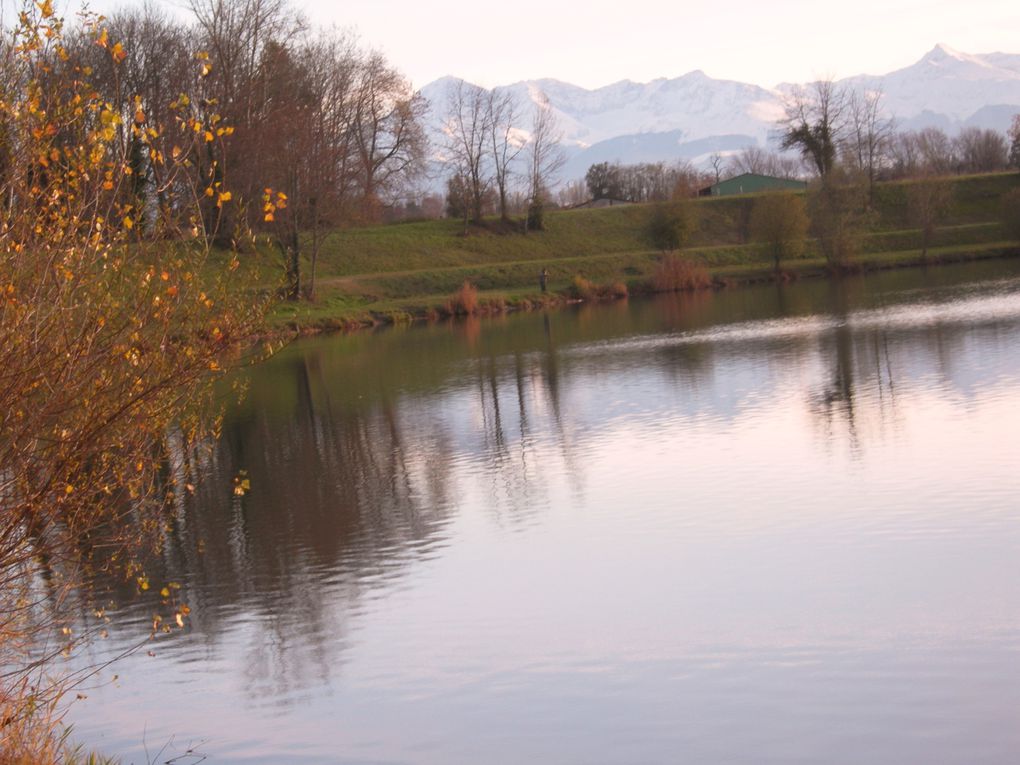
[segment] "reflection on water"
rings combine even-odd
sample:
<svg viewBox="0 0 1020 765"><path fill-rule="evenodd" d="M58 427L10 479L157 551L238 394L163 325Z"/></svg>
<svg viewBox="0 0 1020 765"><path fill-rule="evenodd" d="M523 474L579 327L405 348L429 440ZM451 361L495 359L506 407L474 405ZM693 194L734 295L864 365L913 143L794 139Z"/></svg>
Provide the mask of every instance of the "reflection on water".
<svg viewBox="0 0 1020 765"><path fill-rule="evenodd" d="M136 763L171 739L180 752L193 741L214 762L349 762L1012 761L1020 750L1015 714L1020 702L1020 486L1017 406L1020 402L1020 264L1005 262L787 285L300 342L247 375L247 398L228 412L218 444L191 456L205 480L180 504L152 580L178 581L194 613L191 626L124 660L71 712L79 738ZM113 585L114 629L79 662L99 662L143 635L156 603ZM252 492L235 498L230 481L242 469L252 476Z"/></svg>

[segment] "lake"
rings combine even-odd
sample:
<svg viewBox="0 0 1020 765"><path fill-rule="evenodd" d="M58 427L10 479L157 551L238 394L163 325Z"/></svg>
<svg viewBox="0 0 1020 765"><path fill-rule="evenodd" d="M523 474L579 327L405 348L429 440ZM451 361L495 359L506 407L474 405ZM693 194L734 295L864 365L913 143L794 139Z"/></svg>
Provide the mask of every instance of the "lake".
<svg viewBox="0 0 1020 765"><path fill-rule="evenodd" d="M1017 762L1020 750L1020 261L1010 260L759 287L304 340L244 373L246 397L226 410L221 441L196 457L201 484L178 504L163 552L147 570L156 587L141 595L111 582L110 634L81 653L74 666L103 662L146 636L162 582L176 581L192 612L188 627L159 637L100 673L68 714L77 741L137 764L200 752L211 763L308 763ZM237 497L232 480L244 470L252 490Z"/></svg>

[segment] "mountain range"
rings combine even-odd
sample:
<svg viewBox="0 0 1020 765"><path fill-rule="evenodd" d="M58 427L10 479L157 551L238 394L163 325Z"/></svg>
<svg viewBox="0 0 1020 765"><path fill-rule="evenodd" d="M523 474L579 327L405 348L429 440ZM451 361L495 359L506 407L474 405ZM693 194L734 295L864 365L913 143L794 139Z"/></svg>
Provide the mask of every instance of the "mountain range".
<svg viewBox="0 0 1020 765"><path fill-rule="evenodd" d="M568 159L560 177L565 180L582 177L591 164L603 161L635 162L689 160L703 165L711 154L735 152L748 145L769 146L775 141L776 122L783 114L783 98L797 86L786 82L772 88L713 78L699 70L674 78L641 83L625 80L592 90L552 79L522 81L500 88L514 93L522 107L516 127L523 138L528 134L535 105L546 97L556 116ZM895 118L899 130L938 126L951 134L968 125L1005 131L1015 113L1020 112L1020 54L966 54L940 43L913 65L880 76L862 75L839 81L860 90L882 90L886 114ZM462 80L446 76L427 85L420 92L431 103L429 131L435 146L443 146L448 95Z"/></svg>

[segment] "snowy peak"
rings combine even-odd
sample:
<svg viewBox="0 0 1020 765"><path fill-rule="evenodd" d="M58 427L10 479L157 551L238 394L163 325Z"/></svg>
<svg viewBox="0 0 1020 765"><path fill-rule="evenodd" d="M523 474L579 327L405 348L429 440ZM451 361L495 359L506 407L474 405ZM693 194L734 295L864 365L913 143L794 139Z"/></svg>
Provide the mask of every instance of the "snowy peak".
<svg viewBox="0 0 1020 765"><path fill-rule="evenodd" d="M976 57L970 56L956 50L944 43L939 43L921 59L922 63L938 66L954 62L976 61Z"/></svg>
<svg viewBox="0 0 1020 765"><path fill-rule="evenodd" d="M944 117L950 123L962 123L984 107L992 105L1020 105L1020 56L1005 54L974 55L958 51L941 42L914 64L881 77L866 77L852 78L848 81L850 85L866 84L872 87L879 87L884 91L887 109L905 124L926 113Z"/></svg>

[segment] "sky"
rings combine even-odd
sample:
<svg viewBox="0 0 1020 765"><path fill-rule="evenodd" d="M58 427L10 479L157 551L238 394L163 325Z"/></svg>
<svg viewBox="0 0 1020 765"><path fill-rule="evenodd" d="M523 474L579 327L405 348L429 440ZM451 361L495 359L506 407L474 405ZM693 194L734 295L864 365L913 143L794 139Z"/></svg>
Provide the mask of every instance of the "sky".
<svg viewBox="0 0 1020 765"><path fill-rule="evenodd" d="M968 53L1020 52L1020 7L1015 0L859 0L837 4L810 0L726 0L697 2L638 0L520 0L486 5L475 0L352 0L338 2L291 0L313 23L353 29L365 45L381 50L418 88L448 73L488 87L547 76L591 88L626 79L644 82L661 77L675 77L699 68L714 78L741 80L765 86L866 73L882 74L914 63L939 42ZM92 8L104 12L142 0L92 0ZM155 0L170 7L183 5L183 0Z"/></svg>

